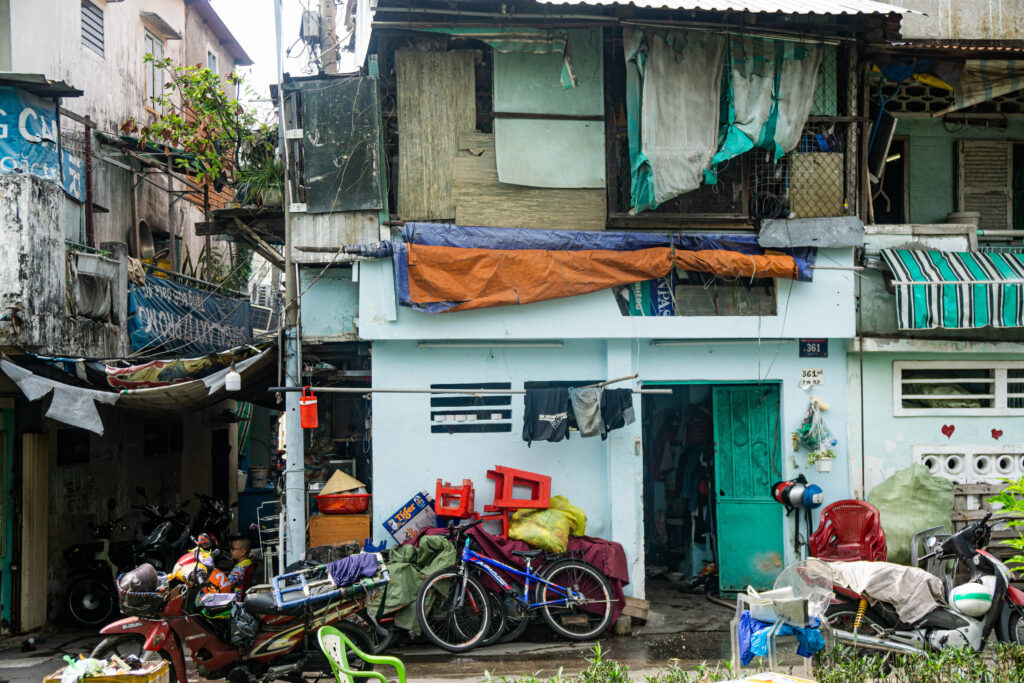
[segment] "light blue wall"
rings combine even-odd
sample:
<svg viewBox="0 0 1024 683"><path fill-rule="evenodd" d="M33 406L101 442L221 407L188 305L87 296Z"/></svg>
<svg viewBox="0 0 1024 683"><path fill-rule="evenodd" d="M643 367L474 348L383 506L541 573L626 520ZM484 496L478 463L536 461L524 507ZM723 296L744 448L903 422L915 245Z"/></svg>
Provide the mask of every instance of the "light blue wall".
<svg viewBox="0 0 1024 683"><path fill-rule="evenodd" d="M853 337L855 333L854 272L843 270L815 270L813 283L776 280L779 298L776 316L660 317L622 317L610 289L576 297L534 303L519 307L502 307L445 314L426 314L395 306L392 259L378 259L362 263L360 269L359 331L361 338L369 340L400 339L583 339L686 338L695 339ZM821 249L817 264L842 267L852 265L852 249Z"/></svg>
<svg viewBox="0 0 1024 683"><path fill-rule="evenodd" d="M583 380L611 378L637 373L644 381L781 381L780 480L806 471L805 450L794 456L788 436L799 424L808 405L808 393L798 387L801 367L823 367L826 384L810 390L831 406L825 417L838 438L838 459L831 474L806 473L809 479L823 487L829 502L848 496L849 468L846 461L845 340L831 339L829 359L799 359L797 344L772 342L729 344L703 343L679 346L654 346L647 340L568 340L562 348L422 348L412 341L379 341L373 345L373 386L421 388L438 383L507 382L520 390L527 381ZM529 449L521 438L523 397L515 394L512 400L512 434L430 434L430 396L425 394L376 394L373 401L374 529L381 536L383 520L419 490L433 491L437 477L454 482L472 478L478 491L477 509L488 503L492 490L484 472L498 463L548 474L553 478L553 493L564 494L588 514L588 533L621 542L629 559L634 595L643 596L642 460L635 445L641 435L640 396L634 396L638 422L609 434L609 440L573 438L559 443L535 442ZM791 518L785 522L787 534L793 534ZM792 537L785 544L794 560Z"/></svg>
<svg viewBox="0 0 1024 683"><path fill-rule="evenodd" d="M355 340L356 331L354 322L358 308L358 284L352 280L352 269L348 267L332 267L324 270L321 266L300 269L299 291L303 292L301 302L301 321L303 338L305 342Z"/></svg>
<svg viewBox="0 0 1024 683"><path fill-rule="evenodd" d="M1024 359L1024 352L1012 353L904 353L866 352L863 356L864 425L863 432L863 466L864 487L867 492L899 470L913 463L912 447L916 445L1017 445L1024 444L1024 418L999 416L894 416L893 362L898 361L972 361ZM852 350L848 359L848 419L850 450L851 478L855 492L861 490L861 438L860 405L861 379L859 354ZM953 435L948 438L940 431L944 425L953 425ZM993 439L990 431L994 428L1004 432L998 441Z"/></svg>

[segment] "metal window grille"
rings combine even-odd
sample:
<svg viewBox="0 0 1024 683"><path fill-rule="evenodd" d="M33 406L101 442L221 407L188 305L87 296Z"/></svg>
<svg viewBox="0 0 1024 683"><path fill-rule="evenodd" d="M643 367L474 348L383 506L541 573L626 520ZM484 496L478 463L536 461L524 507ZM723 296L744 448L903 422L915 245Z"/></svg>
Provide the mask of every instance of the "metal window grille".
<svg viewBox="0 0 1024 683"><path fill-rule="evenodd" d="M450 396L438 395L431 395L430 430L432 434L484 433L512 432L511 394L488 394L478 395L454 394ZM511 389L511 383L477 383L473 384L432 384L430 389L455 389L459 390L490 389Z"/></svg>
<svg viewBox="0 0 1024 683"><path fill-rule="evenodd" d="M104 55L104 18L102 9L88 0L82 0L81 9L82 44L102 56Z"/></svg>
<svg viewBox="0 0 1024 683"><path fill-rule="evenodd" d="M953 364L943 361L898 362L894 362L894 406L896 415L1024 415L1024 361L972 361Z"/></svg>

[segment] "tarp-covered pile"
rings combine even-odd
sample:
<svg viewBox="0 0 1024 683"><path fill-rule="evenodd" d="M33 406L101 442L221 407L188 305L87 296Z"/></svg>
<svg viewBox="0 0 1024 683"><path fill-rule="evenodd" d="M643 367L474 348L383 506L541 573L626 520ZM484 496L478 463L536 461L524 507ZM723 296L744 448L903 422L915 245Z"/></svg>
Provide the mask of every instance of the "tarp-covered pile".
<svg viewBox="0 0 1024 683"><path fill-rule="evenodd" d="M404 241L349 246L346 251L371 256L393 256L399 303L417 310L434 313L529 303L579 295L665 276L674 268L732 278L777 278L811 281L815 249L768 250L759 246L756 235L736 235L597 232L471 227L426 223L407 223L403 231Z"/></svg>

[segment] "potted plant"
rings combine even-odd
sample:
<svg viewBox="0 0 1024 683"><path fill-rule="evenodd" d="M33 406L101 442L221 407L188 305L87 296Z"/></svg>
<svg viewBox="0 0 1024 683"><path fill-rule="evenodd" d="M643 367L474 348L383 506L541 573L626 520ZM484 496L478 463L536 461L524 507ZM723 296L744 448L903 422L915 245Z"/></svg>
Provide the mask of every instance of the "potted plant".
<svg viewBox="0 0 1024 683"><path fill-rule="evenodd" d="M823 448L819 447L808 452L807 457L807 463L809 467L813 463L819 473L827 473L831 471L833 462L836 456L834 449L830 448Z"/></svg>

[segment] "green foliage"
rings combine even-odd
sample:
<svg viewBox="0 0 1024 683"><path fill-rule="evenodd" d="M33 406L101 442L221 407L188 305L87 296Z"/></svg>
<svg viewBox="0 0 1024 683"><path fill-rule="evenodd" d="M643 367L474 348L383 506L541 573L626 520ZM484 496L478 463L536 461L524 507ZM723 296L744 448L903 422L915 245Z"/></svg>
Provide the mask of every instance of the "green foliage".
<svg viewBox="0 0 1024 683"><path fill-rule="evenodd" d="M807 457L807 464L812 465L819 460L830 459L835 459L836 455L835 450L831 448L823 449L819 447L808 452Z"/></svg>
<svg viewBox="0 0 1024 683"><path fill-rule="evenodd" d="M839 644L833 650L820 652L814 659L815 679L819 683L863 683L867 681L891 681L898 683L1024 683L1024 646L1004 643L993 643L982 654L966 649L952 649L918 655L887 653L867 654ZM630 680L627 666L608 659L598 644L587 659L587 667L576 676L565 676L560 668L555 676L543 679L534 674L521 677L494 677L485 671L484 682L489 683L625 683ZM689 670L676 664L642 679L648 683L714 683L739 677L726 663L711 665L703 663Z"/></svg>
<svg viewBox="0 0 1024 683"><path fill-rule="evenodd" d="M254 112L225 92L221 77L201 65L177 66L169 59L157 59L147 53L145 60L163 73L168 81L161 92L152 98L152 106L160 113L152 124L142 125L133 119L124 120L120 128L125 134L138 135L141 142L168 146L183 150L192 159L179 157L174 160L178 169L195 176L200 183L209 185L217 181L232 185L239 181L239 171L249 158L272 159L276 137L271 126L259 122ZM233 74L227 79L231 85L241 86L243 82L240 76Z"/></svg>
<svg viewBox="0 0 1024 683"><path fill-rule="evenodd" d="M1010 517L1005 522L1006 527L1011 528L1024 526L1024 478L1017 480L1004 479L1009 485L997 495L988 499L988 502L1001 505L1000 514ZM1007 560L1006 563L1011 569L1016 570L1024 569L1024 534L1018 533L1018 539L1008 539L1003 542L1019 551L1018 554Z"/></svg>
<svg viewBox="0 0 1024 683"><path fill-rule="evenodd" d="M232 245L231 251L227 254L215 249L205 255L210 265L210 281L221 286L224 290L247 291L249 281L252 275L252 249L241 242L237 242Z"/></svg>

